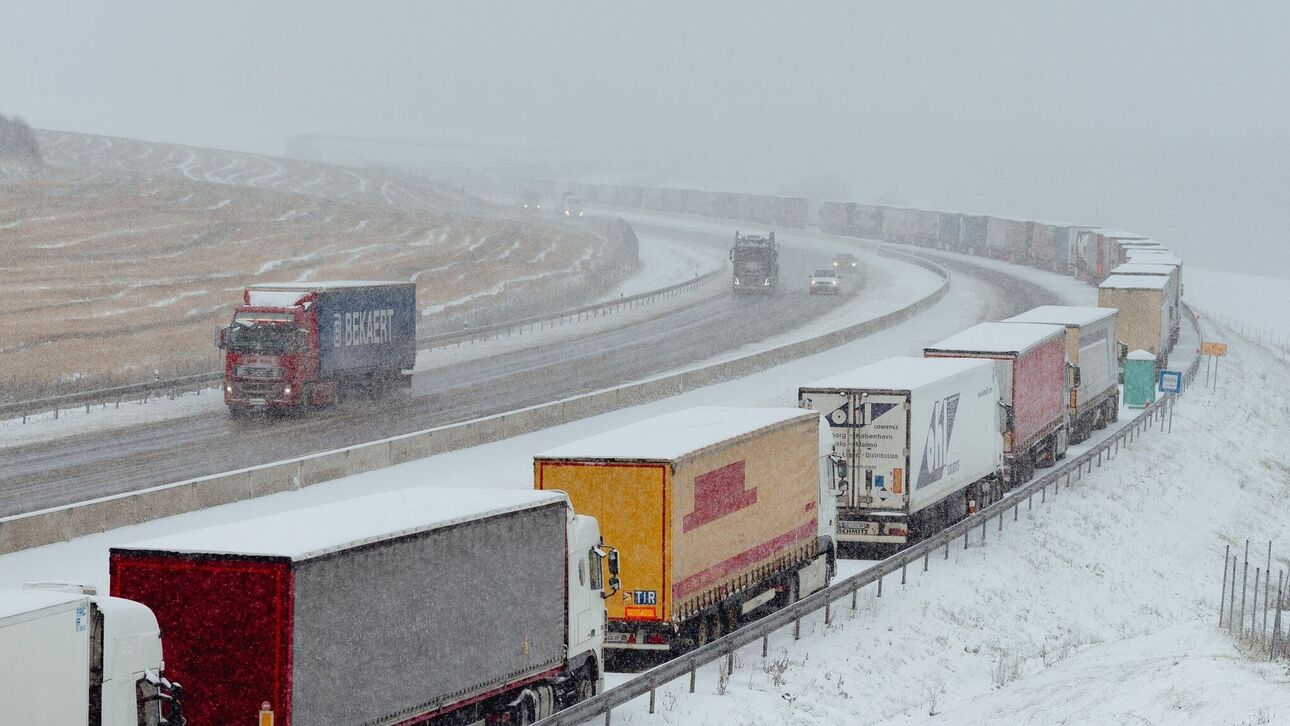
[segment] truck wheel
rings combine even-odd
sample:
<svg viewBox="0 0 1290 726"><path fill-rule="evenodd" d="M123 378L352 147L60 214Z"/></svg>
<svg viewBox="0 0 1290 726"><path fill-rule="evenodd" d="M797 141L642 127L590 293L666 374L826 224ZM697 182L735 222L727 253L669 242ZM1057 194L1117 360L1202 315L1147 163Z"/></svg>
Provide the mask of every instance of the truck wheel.
<svg viewBox="0 0 1290 726"><path fill-rule="evenodd" d="M725 620L724 627L725 633L731 633L738 629L739 625L739 610L737 606L726 609L723 614Z"/></svg>
<svg viewBox="0 0 1290 726"><path fill-rule="evenodd" d="M596 680L594 676L594 672L589 668L585 668L580 671L577 685L574 696L574 703L582 702L596 696Z"/></svg>
<svg viewBox="0 0 1290 726"><path fill-rule="evenodd" d="M697 647L702 647L713 641L722 637L722 619L720 614L716 613L702 616L699 621L696 641Z"/></svg>

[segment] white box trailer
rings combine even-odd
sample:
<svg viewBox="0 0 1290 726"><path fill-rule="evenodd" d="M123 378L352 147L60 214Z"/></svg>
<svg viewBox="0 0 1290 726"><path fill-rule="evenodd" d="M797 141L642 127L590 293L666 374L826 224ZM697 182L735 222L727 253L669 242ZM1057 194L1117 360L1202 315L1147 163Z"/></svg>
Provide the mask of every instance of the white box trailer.
<svg viewBox="0 0 1290 726"><path fill-rule="evenodd" d="M1003 462L1002 416L999 385L993 363L984 360L893 357L799 388L799 406L821 412L831 427L835 454L845 462L847 485L839 496L837 538L840 543L884 543L902 545L936 531L964 516L972 505L997 496Z"/></svg>
<svg viewBox="0 0 1290 726"><path fill-rule="evenodd" d="M1003 321L1019 323L1039 323L1061 325L1066 329L1066 361L1075 367L1074 381L1069 393L1070 441L1076 443L1086 440L1093 430L1102 428L1118 419L1119 395L1119 364L1124 355L1117 336L1118 311L1113 308L1078 306L1050 306L1038 307Z"/></svg>
<svg viewBox="0 0 1290 726"><path fill-rule="evenodd" d="M134 602L73 591L70 586L65 590L32 589L0 591L0 724L46 724L62 726L156 726L162 722L163 702L176 693L161 677L163 667L161 637L155 616L144 606ZM182 723L177 701L163 710L170 723Z"/></svg>

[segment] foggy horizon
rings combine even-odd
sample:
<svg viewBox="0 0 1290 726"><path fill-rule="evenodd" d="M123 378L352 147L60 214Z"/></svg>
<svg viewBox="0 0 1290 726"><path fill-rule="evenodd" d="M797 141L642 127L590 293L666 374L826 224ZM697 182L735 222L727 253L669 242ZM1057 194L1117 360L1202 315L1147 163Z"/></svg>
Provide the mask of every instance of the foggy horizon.
<svg viewBox="0 0 1290 726"><path fill-rule="evenodd" d="M290 138L311 134L559 150L674 184L698 177L857 200L1103 225L1149 234L1198 265L1285 276L1290 254L1277 243L1290 148L1282 130L1290 103L1278 80L1290 51L1275 34L1290 10L1270 3L1238 11L1187 3L1164 10L1106 2L1055 7L993 1L983 4L928 3L898 6L838 3L774 11L734 3L666 4L634 9L578 2L542 7L479 2L460 8L407 3L360 11L296 3L269 7L233 2L209 8L99 6L86 3L11 8L18 35L0 51L0 112L49 128L283 155Z"/></svg>

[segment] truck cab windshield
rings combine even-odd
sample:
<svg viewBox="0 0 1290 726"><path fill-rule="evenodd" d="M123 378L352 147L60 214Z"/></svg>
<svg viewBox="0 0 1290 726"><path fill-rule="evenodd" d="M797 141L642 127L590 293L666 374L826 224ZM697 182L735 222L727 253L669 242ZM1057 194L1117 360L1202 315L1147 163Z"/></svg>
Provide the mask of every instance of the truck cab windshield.
<svg viewBox="0 0 1290 726"><path fill-rule="evenodd" d="M227 332L226 343L228 349L235 352L271 355L282 355L295 351L299 328L293 322L258 319L243 319L239 315Z"/></svg>

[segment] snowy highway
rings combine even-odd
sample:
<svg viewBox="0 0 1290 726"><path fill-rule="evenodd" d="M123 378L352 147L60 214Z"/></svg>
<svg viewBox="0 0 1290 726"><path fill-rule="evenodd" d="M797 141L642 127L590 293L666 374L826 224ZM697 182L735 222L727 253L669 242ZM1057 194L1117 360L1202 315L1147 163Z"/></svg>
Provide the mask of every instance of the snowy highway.
<svg viewBox="0 0 1290 726"><path fill-rule="evenodd" d="M348 401L336 410L320 410L305 418L232 421L222 413L144 425L5 450L8 464L0 479L0 515L11 515L255 465L502 412L616 385L689 365L796 328L843 304L863 306L889 300L916 299L915 290L894 291L874 278L841 300L812 298L805 293L805 282L811 269L829 264L829 244L807 234L784 234L783 289L770 298L736 298L730 293L711 296L652 318L545 345L535 336L532 347L417 373L410 395L392 395L378 402ZM728 236L689 229L643 228L643 232L720 248L728 245ZM1028 298L1014 300L1017 310L1048 301ZM918 268L888 261L874 269Z"/></svg>

